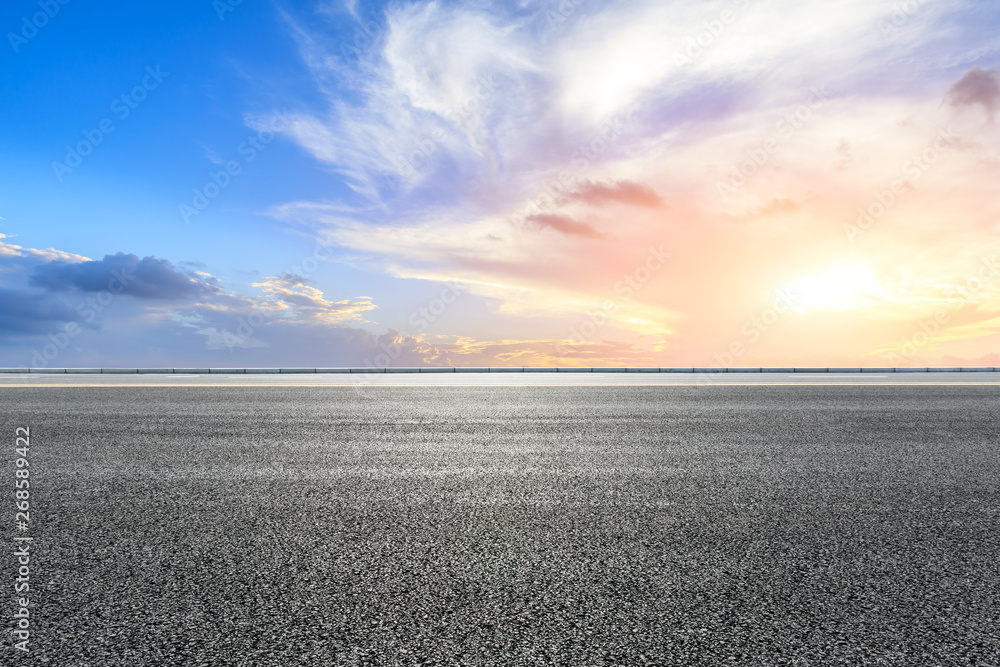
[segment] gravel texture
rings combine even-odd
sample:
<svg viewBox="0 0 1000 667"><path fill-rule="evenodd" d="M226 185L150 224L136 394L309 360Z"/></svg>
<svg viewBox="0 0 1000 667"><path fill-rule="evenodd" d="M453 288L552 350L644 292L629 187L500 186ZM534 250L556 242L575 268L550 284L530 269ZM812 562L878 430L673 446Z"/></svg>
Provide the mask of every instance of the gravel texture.
<svg viewBox="0 0 1000 667"><path fill-rule="evenodd" d="M0 457L6 543L0 569L3 610L13 610L13 467L15 426L31 427L32 636L30 657L3 664L123 665L998 665L1000 656L1000 386L612 387L164 387L38 388L0 389L1 423L9 451Z"/></svg>

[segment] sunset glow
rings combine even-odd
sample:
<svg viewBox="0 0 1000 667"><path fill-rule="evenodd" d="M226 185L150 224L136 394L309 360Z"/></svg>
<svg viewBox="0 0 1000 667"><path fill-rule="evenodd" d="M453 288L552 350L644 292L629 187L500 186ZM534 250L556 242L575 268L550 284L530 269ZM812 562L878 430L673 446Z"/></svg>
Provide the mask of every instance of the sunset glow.
<svg viewBox="0 0 1000 667"><path fill-rule="evenodd" d="M122 9L114 25L88 23L74 3L29 40L13 41L6 54L5 130L0 228L1 346L5 366L536 365L541 366L1000 365L1000 272L998 5L950 0L807 2L796 0L570 2L241 3L221 13L209 3L166 17L167 9ZM104 33L126 34L98 66L66 64L59 56ZM9 8L6 23L16 36L20 22ZM108 288L116 272L125 277L120 290ZM153 33L120 28L141 23Z"/></svg>

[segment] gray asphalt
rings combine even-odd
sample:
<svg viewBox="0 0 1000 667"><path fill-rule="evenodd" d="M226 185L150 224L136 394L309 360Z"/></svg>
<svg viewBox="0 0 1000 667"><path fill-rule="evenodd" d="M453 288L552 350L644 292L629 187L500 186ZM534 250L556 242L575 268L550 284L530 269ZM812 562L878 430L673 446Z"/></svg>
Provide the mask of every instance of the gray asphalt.
<svg viewBox="0 0 1000 667"><path fill-rule="evenodd" d="M367 386L355 392L345 387L229 386L22 386L0 389L1 425L11 451L0 456L1 496L13 498L14 428L31 427L33 635L30 658L4 664L105 665L1000 665L1000 385L828 386ZM0 571L3 609L12 609L16 563L5 545ZM13 502L4 501L6 545L12 544Z"/></svg>

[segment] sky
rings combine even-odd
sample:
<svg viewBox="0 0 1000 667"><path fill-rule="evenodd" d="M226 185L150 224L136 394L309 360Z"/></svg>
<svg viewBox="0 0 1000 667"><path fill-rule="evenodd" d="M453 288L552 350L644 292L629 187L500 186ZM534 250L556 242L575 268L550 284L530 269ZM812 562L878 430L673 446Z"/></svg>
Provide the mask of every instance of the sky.
<svg viewBox="0 0 1000 667"><path fill-rule="evenodd" d="M0 367L519 366L1000 366L1000 4L969 0L620 0L425 2L177 0L168 4L65 0L12 0L0 14Z"/></svg>

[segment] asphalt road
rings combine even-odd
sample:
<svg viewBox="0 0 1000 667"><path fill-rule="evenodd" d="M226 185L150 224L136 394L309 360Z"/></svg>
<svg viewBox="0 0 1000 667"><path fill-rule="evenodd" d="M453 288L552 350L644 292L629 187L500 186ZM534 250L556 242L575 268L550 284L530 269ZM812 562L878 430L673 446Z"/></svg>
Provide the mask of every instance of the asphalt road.
<svg viewBox="0 0 1000 667"><path fill-rule="evenodd" d="M74 386L39 384L0 388L0 424L8 451L0 455L0 489L4 521L0 587L7 626L14 608L13 508L15 427L31 428L31 654L26 658L5 647L4 664L112 665L998 665L1000 655L1000 385L806 386L534 386L512 382L491 386L260 386L229 380L214 386Z"/></svg>

